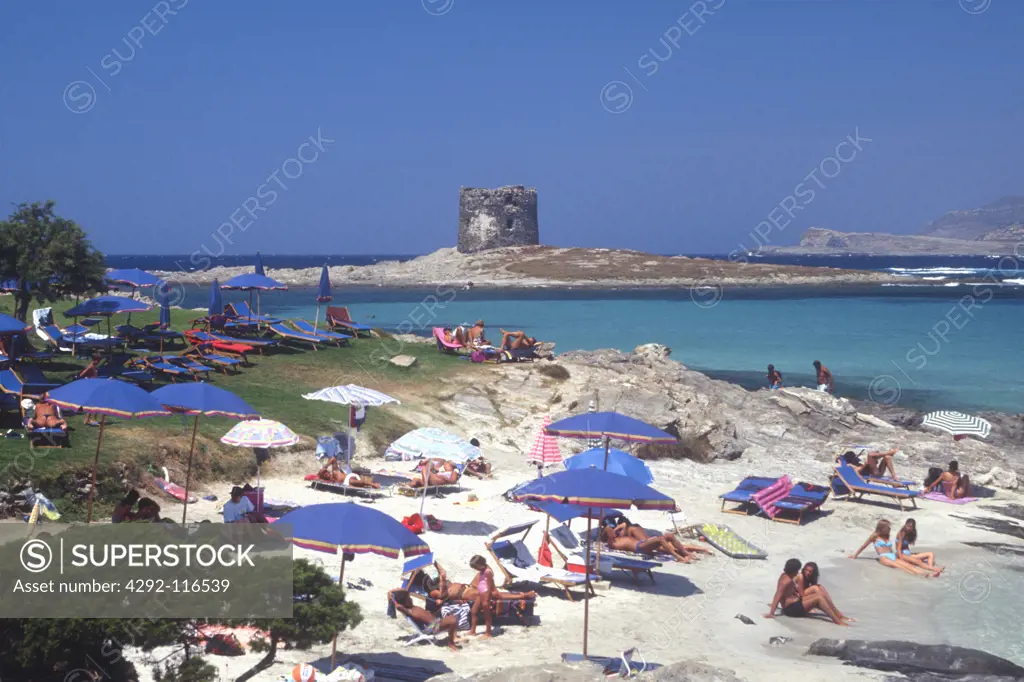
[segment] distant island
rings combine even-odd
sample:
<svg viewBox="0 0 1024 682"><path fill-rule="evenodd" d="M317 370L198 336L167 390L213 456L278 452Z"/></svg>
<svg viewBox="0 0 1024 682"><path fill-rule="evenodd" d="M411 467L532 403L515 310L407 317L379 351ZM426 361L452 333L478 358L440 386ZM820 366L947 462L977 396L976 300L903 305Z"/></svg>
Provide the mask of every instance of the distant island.
<svg viewBox="0 0 1024 682"><path fill-rule="evenodd" d="M919 234L901 235L882 233L843 232L813 227L803 233L798 246L764 246L761 253L802 255L821 254L893 255L1011 255L1021 251L1020 247L1024 240L1024 196L1005 197L985 206L968 210L951 211L925 226Z"/></svg>

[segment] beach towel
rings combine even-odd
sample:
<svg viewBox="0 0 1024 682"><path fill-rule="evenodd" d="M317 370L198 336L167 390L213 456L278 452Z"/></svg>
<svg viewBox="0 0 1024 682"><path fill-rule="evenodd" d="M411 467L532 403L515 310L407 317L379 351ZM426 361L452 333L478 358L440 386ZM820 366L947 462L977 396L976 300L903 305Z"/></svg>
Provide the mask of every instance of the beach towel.
<svg viewBox="0 0 1024 682"><path fill-rule="evenodd" d="M184 502L186 497L185 489L181 486L170 482L163 478L154 478L154 483L165 493L179 501ZM198 501L197 497L193 495L188 495L188 503L194 503Z"/></svg>
<svg viewBox="0 0 1024 682"><path fill-rule="evenodd" d="M775 505L775 503L784 499L788 496L793 486L788 476L784 475L771 485L763 490L755 493L750 497L759 505L769 518L773 518L779 514L780 510Z"/></svg>
<svg viewBox="0 0 1024 682"><path fill-rule="evenodd" d="M553 567L553 563L552 552L549 543L550 542L548 533L546 531L542 536L542 541L537 553L537 563L546 567Z"/></svg>
<svg viewBox="0 0 1024 682"><path fill-rule="evenodd" d="M698 527L700 533L710 545L732 558L757 559L767 559L767 552L749 542L737 534L728 526L719 526L715 524L705 523Z"/></svg>
<svg viewBox="0 0 1024 682"><path fill-rule="evenodd" d="M976 501L980 498L972 497L964 497L955 499L947 497L945 494L939 491L933 491L922 495L923 498L939 502L942 502L957 505L965 504Z"/></svg>

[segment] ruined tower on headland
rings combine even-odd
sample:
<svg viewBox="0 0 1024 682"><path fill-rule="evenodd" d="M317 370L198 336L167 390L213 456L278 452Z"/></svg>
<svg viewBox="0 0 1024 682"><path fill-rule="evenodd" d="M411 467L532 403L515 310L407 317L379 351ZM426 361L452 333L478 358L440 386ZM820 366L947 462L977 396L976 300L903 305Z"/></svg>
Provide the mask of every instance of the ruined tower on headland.
<svg viewBox="0 0 1024 682"><path fill-rule="evenodd" d="M539 244L539 233L536 189L522 186L506 186L495 189L461 188L458 241L457 248L460 253L470 253L499 247L533 245Z"/></svg>

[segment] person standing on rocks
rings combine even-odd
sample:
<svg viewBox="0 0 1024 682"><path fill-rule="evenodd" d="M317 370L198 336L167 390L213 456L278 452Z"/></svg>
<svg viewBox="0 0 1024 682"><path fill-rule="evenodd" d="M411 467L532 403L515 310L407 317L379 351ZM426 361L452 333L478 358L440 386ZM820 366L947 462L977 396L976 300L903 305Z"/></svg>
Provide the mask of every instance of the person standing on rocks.
<svg viewBox="0 0 1024 682"><path fill-rule="evenodd" d="M821 392L825 392L832 394L834 390L834 381L832 373L818 359L812 362L816 370L817 386L817 390Z"/></svg>
<svg viewBox="0 0 1024 682"><path fill-rule="evenodd" d="M782 376L780 372L776 370L773 364L769 364L767 368L767 377L770 389L776 390L782 387Z"/></svg>

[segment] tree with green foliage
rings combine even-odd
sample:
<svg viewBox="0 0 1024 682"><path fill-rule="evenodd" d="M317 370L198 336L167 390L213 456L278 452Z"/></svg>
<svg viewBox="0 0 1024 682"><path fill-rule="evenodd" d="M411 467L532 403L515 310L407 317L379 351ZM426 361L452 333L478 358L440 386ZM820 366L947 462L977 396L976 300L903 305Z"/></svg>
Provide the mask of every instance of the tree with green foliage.
<svg viewBox="0 0 1024 682"><path fill-rule="evenodd" d="M272 665L275 659L278 645L283 642L290 643L300 649L307 649L314 645L332 641L336 634L361 622L362 617L358 604L345 600L343 588L334 582L324 570L304 559L296 559L293 565L294 606L292 619L254 619L245 622L269 633L268 652L254 667L236 679L236 682L245 682Z"/></svg>
<svg viewBox="0 0 1024 682"><path fill-rule="evenodd" d="M15 280L19 286L15 292L15 317L26 321L31 300L36 299L51 302L71 296L82 296L104 291L105 260L103 254L93 247L84 230L74 222L56 215L52 201L19 204L6 220L0 223L0 280Z"/></svg>

